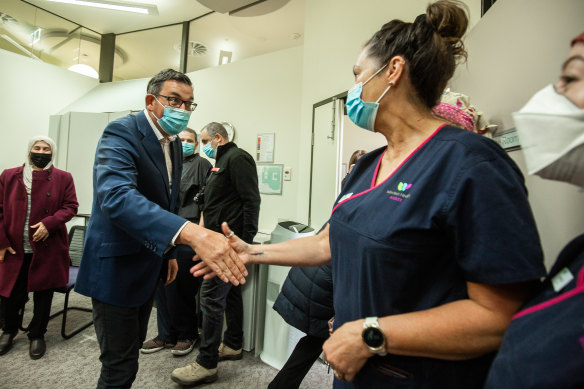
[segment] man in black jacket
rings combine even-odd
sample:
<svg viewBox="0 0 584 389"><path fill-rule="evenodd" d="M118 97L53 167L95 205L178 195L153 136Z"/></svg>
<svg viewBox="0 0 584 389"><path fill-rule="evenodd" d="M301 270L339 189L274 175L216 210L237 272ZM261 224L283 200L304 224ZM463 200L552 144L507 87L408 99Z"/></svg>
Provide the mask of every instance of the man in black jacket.
<svg viewBox="0 0 584 389"><path fill-rule="evenodd" d="M204 206L202 219L200 224L213 231L221 232L221 223L227 221L230 227L242 240L251 243L257 232L260 203L256 165L251 155L241 149L234 143L229 141L227 132L221 124L213 122L204 127L200 137L204 152L208 157L216 159L216 163L207 181L204 193ZM202 329L202 340L196 361L182 368L174 369L171 379L183 385L192 385L202 382L209 383L217 380L217 365L220 360L234 360L242 358L243 328L243 306L240 286L234 287L216 278L204 280L201 289L201 308L203 316ZM221 340L224 313L226 320L227 328Z"/></svg>

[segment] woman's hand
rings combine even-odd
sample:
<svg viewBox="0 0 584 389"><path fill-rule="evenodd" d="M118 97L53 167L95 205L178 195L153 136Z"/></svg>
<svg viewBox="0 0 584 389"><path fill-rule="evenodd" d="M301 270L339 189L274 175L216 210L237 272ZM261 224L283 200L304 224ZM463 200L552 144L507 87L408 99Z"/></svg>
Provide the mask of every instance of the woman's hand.
<svg viewBox="0 0 584 389"><path fill-rule="evenodd" d="M33 241L36 242L40 241L44 241L49 237L49 233L45 226L42 222L40 222L30 227L33 228L31 229L38 228L38 230L34 233L33 237Z"/></svg>
<svg viewBox="0 0 584 389"><path fill-rule="evenodd" d="M9 251L10 254L14 255L16 254L15 250L11 247L7 247L7 248L0 249L0 263L4 262L5 258L6 251Z"/></svg>
<svg viewBox="0 0 584 389"><path fill-rule="evenodd" d="M359 372L369 357L373 355L362 340L362 333L364 320L359 320L346 323L339 328L335 330L323 345L323 353L325 360L329 363L337 378L343 381L352 381L357 373Z"/></svg>
<svg viewBox="0 0 584 389"><path fill-rule="evenodd" d="M231 230L226 222L222 222L222 229L225 236L226 236L231 247L242 261L244 265L251 263L251 257L253 254L252 246L242 240ZM216 273L207 265L202 261L191 268L190 271L195 277L204 276L203 279L210 279L216 276ZM192 261L196 261L200 259L197 254Z"/></svg>

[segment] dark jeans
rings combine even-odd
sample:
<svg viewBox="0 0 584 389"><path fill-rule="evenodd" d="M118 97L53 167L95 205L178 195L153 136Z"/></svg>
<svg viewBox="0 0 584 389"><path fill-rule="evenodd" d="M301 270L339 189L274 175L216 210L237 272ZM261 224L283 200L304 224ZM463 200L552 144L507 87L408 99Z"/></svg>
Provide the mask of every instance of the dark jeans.
<svg viewBox="0 0 584 389"><path fill-rule="evenodd" d="M197 358L197 363L208 369L212 369L217 367L218 359L218 348L221 342L221 333L223 326L223 314L225 313L227 327L223 337L223 343L227 346L235 350L241 349L243 342L243 305L241 291L241 285L234 286L230 283L225 283L217 277L208 280L204 280L201 287L201 308L203 317L202 324L202 339Z"/></svg>
<svg viewBox="0 0 584 389"><path fill-rule="evenodd" d="M122 307L108 304L92 298L94 324L101 353L99 358L102 364L101 373L98 381L97 388L130 388L137 374L139 353L146 336L148 323L154 298L150 298L144 305L137 307Z"/></svg>
<svg viewBox="0 0 584 389"><path fill-rule="evenodd" d="M326 339L310 335L307 335L300 339L292 353L283 367L268 386L269 389L297 389L308 372L314 363L318 358L322 351L322 347Z"/></svg>
<svg viewBox="0 0 584 389"><path fill-rule="evenodd" d="M161 339L169 343L175 343L181 340L194 340L198 339L197 295L202 281L202 277L195 277L189 272L190 268L196 264L192 259L195 253L189 246L183 245L178 245L176 251L178 267L178 272L175 281L165 287L163 282L159 283L156 293L158 336Z"/></svg>
<svg viewBox="0 0 584 389"><path fill-rule="evenodd" d="M5 312L5 318L4 331L13 334L17 333L22 324L22 316L25 305L28 299L28 275L32 254L25 254L23 263L13 289L9 298L2 297L2 302ZM33 317L28 327L28 339L44 338L46 332L49 319L53 294L53 289L48 290L38 291L33 292L33 299L34 303L33 312Z"/></svg>

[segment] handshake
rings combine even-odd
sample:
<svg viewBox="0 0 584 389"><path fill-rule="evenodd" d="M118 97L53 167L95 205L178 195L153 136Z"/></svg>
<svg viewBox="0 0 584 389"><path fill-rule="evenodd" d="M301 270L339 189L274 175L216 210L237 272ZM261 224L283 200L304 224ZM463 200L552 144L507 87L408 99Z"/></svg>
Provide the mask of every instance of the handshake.
<svg viewBox="0 0 584 389"><path fill-rule="evenodd" d="M202 261L191 269L191 273L195 276L203 276L207 279L217 276L225 282L230 282L234 285L245 284L245 278L248 274L245 265L250 262L251 255L254 255L250 245L238 238L230 229L226 222L223 222L222 228L224 235L204 228L193 223L188 223L180 233L175 243L180 244L185 244L191 246L197 254L193 259Z"/></svg>

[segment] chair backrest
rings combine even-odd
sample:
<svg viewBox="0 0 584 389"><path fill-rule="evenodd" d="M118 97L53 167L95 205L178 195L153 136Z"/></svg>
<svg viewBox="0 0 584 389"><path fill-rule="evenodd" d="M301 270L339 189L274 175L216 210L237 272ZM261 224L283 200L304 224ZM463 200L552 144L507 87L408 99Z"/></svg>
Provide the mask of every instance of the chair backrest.
<svg viewBox="0 0 584 389"><path fill-rule="evenodd" d="M85 238L86 226L74 225L76 226L72 226L69 232L69 253L71 261L71 265L78 267L80 264L82 256L84 243Z"/></svg>

